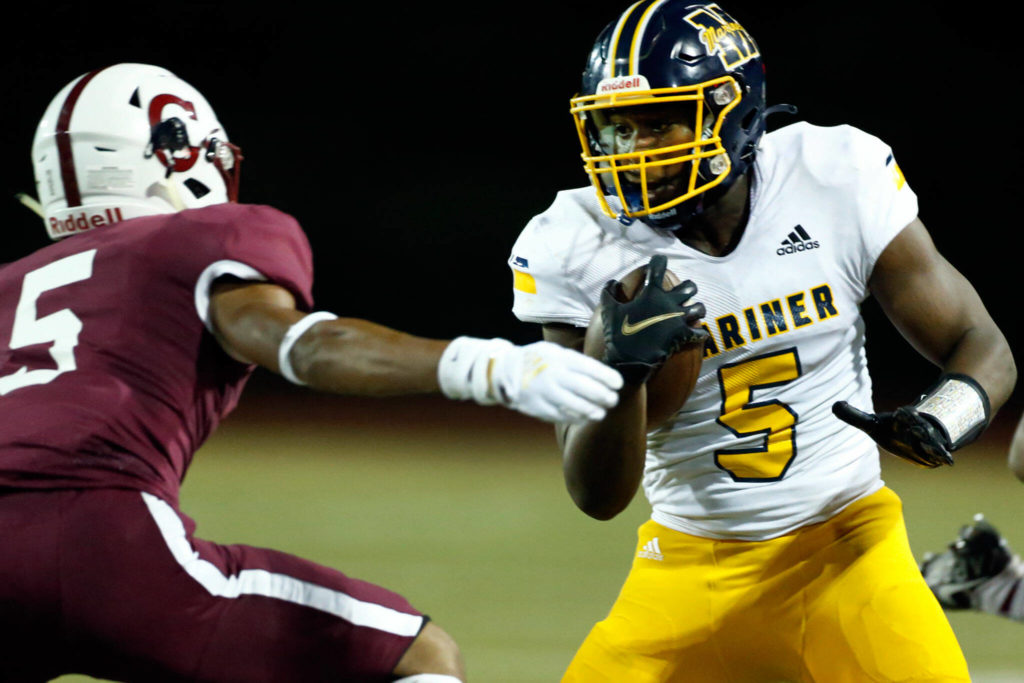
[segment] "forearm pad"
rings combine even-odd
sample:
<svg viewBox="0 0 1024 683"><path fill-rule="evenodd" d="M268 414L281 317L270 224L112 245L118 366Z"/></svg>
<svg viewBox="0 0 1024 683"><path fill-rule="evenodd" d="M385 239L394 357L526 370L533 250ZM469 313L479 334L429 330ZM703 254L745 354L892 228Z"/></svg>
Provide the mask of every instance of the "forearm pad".
<svg viewBox="0 0 1024 683"><path fill-rule="evenodd" d="M967 375L956 373L948 373L943 375L914 407L922 415L929 419L943 434L949 451L954 451L968 444L977 438L988 425L991 415L991 406L987 394L980 384Z"/></svg>

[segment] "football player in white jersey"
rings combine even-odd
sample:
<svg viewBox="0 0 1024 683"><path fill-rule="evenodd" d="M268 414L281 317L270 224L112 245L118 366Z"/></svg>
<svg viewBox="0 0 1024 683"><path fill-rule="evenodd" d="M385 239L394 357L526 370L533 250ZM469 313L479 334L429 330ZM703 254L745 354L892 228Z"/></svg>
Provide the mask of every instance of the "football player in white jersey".
<svg viewBox="0 0 1024 683"><path fill-rule="evenodd" d="M545 339L579 349L595 310L603 313L606 360L628 377L618 405L601 421L558 428L567 487L579 508L604 520L625 509L641 483L654 512L641 528L632 570L608 617L594 626L566 672L564 681L968 681L967 666L952 630L918 570L907 541L900 500L880 479L879 447L928 468L951 463L951 453L977 436L1011 392L1016 372L1009 346L969 282L938 253L918 215L917 200L885 142L850 126L821 127L799 122L764 136L766 115L789 106L766 108L764 70L757 43L721 6L687 0L639 0L610 22L597 39L584 73L581 93L570 102L592 187L560 192L549 209L531 220L513 247L514 313L522 320L543 325ZM923 399L892 412L874 413L860 303L871 294L912 346L942 371ZM681 344L704 342L703 367L692 394L673 418L648 431L645 380ZM652 271L665 266L684 282L668 293L648 285L627 303L614 296L614 281L650 262Z"/></svg>

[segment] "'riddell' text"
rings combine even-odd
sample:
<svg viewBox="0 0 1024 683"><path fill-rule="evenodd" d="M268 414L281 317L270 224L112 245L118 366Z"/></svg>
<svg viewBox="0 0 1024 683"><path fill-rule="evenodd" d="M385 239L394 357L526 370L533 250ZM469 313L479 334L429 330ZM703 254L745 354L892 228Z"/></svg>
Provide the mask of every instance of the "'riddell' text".
<svg viewBox="0 0 1024 683"><path fill-rule="evenodd" d="M641 81L639 77L633 77L622 80L616 80L600 84L599 91L602 92L606 92L625 89L636 89L641 87Z"/></svg>
<svg viewBox="0 0 1024 683"><path fill-rule="evenodd" d="M119 222L123 220L120 208L106 209L103 213L91 214L81 213L76 216L72 215L63 220L51 217L49 221L50 227L54 234L65 234L84 231L94 228Z"/></svg>

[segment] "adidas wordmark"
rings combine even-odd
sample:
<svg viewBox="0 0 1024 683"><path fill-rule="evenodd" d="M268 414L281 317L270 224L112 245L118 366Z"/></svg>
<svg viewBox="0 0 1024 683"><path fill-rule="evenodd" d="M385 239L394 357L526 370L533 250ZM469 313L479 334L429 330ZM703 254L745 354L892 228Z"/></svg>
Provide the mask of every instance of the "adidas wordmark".
<svg viewBox="0 0 1024 683"><path fill-rule="evenodd" d="M780 248L775 252L780 256L804 251L820 247L820 243L812 238L802 226L797 224L787 238L782 241Z"/></svg>

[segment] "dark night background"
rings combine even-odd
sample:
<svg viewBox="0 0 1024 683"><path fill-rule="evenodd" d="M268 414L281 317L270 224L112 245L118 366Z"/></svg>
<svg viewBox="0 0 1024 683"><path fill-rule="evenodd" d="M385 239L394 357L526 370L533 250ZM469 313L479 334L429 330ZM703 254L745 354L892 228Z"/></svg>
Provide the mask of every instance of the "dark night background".
<svg viewBox="0 0 1024 683"><path fill-rule="evenodd" d="M34 188L29 151L36 123L53 95L68 81L93 68L127 60L165 65L205 94L234 142L243 147L242 201L275 205L300 219L315 250L317 308L366 318L426 336L503 336L525 343L540 334L512 317L508 251L524 223L547 206L557 190L586 184L568 106L593 38L628 2L477 3L470 7L431 3L338 3L320 11L275 3L273 12L242 5L136 4L132 14L97 9L97 3L47 5L44 11L7 10L3 60L6 83L1 129L6 160L0 203L5 238L0 262L12 261L49 242L38 219L13 199L14 193ZM1020 82L1017 49L1002 26L979 26L962 12L938 12L931 3L895 3L882 9L857 3L775 2L722 2L758 41L767 66L769 103L795 103L802 119L821 125L851 123L888 141L921 203L921 216L941 250L975 285L1014 347L1020 348L1015 257L1021 120L1013 95ZM881 394L912 400L937 374L896 334L870 301L866 306L873 373ZM780 114L769 127L783 125L789 118Z"/></svg>

